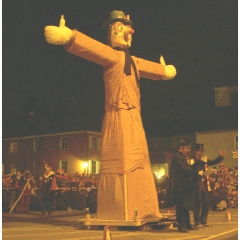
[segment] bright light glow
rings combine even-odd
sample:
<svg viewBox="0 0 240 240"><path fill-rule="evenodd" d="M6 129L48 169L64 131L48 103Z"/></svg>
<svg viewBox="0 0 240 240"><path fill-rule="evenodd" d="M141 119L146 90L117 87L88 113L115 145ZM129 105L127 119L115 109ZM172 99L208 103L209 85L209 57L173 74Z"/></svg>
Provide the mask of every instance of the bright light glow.
<svg viewBox="0 0 240 240"><path fill-rule="evenodd" d="M165 168L166 164L162 165L164 166L157 166L153 168L153 172L157 179L159 179L165 175L166 173L165 172Z"/></svg>
<svg viewBox="0 0 240 240"><path fill-rule="evenodd" d="M82 167L85 168L89 167L88 166L88 164L89 163L86 162L82 163Z"/></svg>

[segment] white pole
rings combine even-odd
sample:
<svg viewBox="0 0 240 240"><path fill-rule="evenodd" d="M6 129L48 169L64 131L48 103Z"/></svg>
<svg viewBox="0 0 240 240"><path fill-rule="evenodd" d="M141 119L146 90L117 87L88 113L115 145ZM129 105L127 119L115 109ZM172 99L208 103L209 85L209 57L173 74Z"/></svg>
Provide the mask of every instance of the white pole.
<svg viewBox="0 0 240 240"><path fill-rule="evenodd" d="M127 198L127 184L126 179L126 175L124 172L123 178L124 192L124 208L125 214L124 212L125 221L128 221L128 213Z"/></svg>

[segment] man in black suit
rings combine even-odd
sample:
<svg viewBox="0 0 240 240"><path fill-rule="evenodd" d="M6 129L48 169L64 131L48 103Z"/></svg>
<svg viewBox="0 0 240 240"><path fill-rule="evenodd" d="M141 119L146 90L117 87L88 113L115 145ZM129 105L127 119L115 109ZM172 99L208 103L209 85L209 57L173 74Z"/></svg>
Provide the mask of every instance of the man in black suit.
<svg viewBox="0 0 240 240"><path fill-rule="evenodd" d="M194 178L196 178L197 172L199 170L193 170L189 162L188 156L191 150L191 146L189 140L185 139L181 139L179 143L179 147L177 152L173 156L170 168L168 194L172 197L173 201L169 204L176 205L176 218L178 225L178 231L185 233L190 231L188 230L197 230L198 228L191 225L190 220L190 215L189 211L195 211L197 206L196 195L196 188Z"/></svg>
<svg viewBox="0 0 240 240"><path fill-rule="evenodd" d="M208 194L212 191L210 187L209 176L203 174L207 169L208 167L216 164L222 161L225 155L225 150L219 150L219 155L216 159L212 160L207 160L207 158L203 158L203 144L195 144L194 155L194 163L192 166L193 169L197 169L201 171L197 175L197 191L199 191L200 197L199 207L194 212L194 218L195 226L200 227L208 227L212 226L207 224L207 220L209 208L209 203Z"/></svg>

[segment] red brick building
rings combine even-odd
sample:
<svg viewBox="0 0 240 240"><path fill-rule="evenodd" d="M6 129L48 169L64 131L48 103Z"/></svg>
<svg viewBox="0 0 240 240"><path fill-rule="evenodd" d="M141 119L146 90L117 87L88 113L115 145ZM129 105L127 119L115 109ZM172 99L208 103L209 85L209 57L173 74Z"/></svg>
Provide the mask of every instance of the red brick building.
<svg viewBox="0 0 240 240"><path fill-rule="evenodd" d="M60 168L65 169L63 170L71 176L77 172L80 174L98 174L100 169L101 147L101 132L85 131L75 131L73 132L66 132L50 134L21 137L3 139L2 146L2 170L5 174L14 173L19 170L22 171L29 169L35 176L41 176L44 172L44 165L43 160L45 160L52 168L55 171Z"/></svg>

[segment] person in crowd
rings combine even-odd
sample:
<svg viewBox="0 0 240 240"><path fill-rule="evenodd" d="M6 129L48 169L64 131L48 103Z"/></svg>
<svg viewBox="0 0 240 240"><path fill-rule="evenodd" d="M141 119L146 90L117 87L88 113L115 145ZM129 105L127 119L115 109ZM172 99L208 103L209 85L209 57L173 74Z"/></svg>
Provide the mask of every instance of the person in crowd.
<svg viewBox="0 0 240 240"><path fill-rule="evenodd" d="M217 168L218 167L214 166L212 168L214 171L211 173L210 174L212 177L217 178Z"/></svg>
<svg viewBox="0 0 240 240"><path fill-rule="evenodd" d="M178 151L174 155L170 167L169 181L168 192L168 206L176 205L176 218L178 225L178 231L183 233L190 232L187 230L197 230L198 228L191 225L190 220L190 211L195 211L197 206L197 199L195 189L196 189L195 184L194 178L196 178L197 173L199 169L193 170L191 166L188 162L188 158L191 148L190 141L186 139L181 139L179 142L179 146Z"/></svg>
<svg viewBox="0 0 240 240"><path fill-rule="evenodd" d="M11 188L11 177L10 175L6 175L2 174L2 211L7 212L9 211L9 204L10 200L11 192L9 189Z"/></svg>
<svg viewBox="0 0 240 240"><path fill-rule="evenodd" d="M14 180L14 184L15 194L16 192L15 196L15 200L17 200L19 197L21 193L21 191L19 185L19 181L23 174L23 172L19 171L17 171L16 176L16 178Z"/></svg>
<svg viewBox="0 0 240 240"><path fill-rule="evenodd" d="M212 166L220 162L224 159L226 152L225 150L219 150L219 155L216 159L212 160L209 160L205 157L204 159L203 155L204 149L203 144L195 144L194 154L193 161L194 159L194 163L192 166L193 169L199 169L201 174L198 174L197 181L197 191L200 191L200 203L199 207L194 213L194 220L195 226L200 227L208 227L212 226L207 224L207 220L209 208L209 198L208 193L212 194L211 193L212 190L210 184L209 176L204 174L208 168L208 166Z"/></svg>
<svg viewBox="0 0 240 240"><path fill-rule="evenodd" d="M231 192L232 193L228 193L227 200L227 206L230 208L237 208L238 206L238 193L236 189L232 189Z"/></svg>
<svg viewBox="0 0 240 240"><path fill-rule="evenodd" d="M230 184L230 181L231 177L228 170L227 166L225 164L221 163L220 165L220 169L217 172L217 180L220 184L223 187L227 189Z"/></svg>
<svg viewBox="0 0 240 240"><path fill-rule="evenodd" d="M85 182L84 187L88 187L86 188L92 187L93 183L93 177L92 176L88 176L85 178Z"/></svg>
<svg viewBox="0 0 240 240"><path fill-rule="evenodd" d="M68 197L69 201L68 205L72 208L70 209L76 210L80 209L79 190L79 179L77 175L74 175L70 181L69 188L70 188Z"/></svg>
<svg viewBox="0 0 240 240"><path fill-rule="evenodd" d="M228 170L230 176L233 176L233 170L234 169L230 168Z"/></svg>
<svg viewBox="0 0 240 240"><path fill-rule="evenodd" d="M36 196L36 201L37 209L35 210L39 210L37 211L41 210L41 191L43 180L43 176L39 176L36 181L36 188L35 192Z"/></svg>
<svg viewBox="0 0 240 240"><path fill-rule="evenodd" d="M157 187L157 193L159 206L160 210L162 208L166 208L167 206L167 194L166 189L162 189L159 187Z"/></svg>
<svg viewBox="0 0 240 240"><path fill-rule="evenodd" d="M222 186L221 186L220 182L216 181L215 184L213 194L213 203L212 210L216 211L220 211L228 209L227 208L227 193L228 193L226 188Z"/></svg>
<svg viewBox="0 0 240 240"><path fill-rule="evenodd" d="M234 173L233 174L236 180L236 189L238 192L238 169L237 165L234 169Z"/></svg>
<svg viewBox="0 0 240 240"><path fill-rule="evenodd" d="M238 178L238 166L235 166L233 175L237 178Z"/></svg>
<svg viewBox="0 0 240 240"><path fill-rule="evenodd" d="M38 188L40 188L41 189L43 181L43 176L39 176L36 182L37 189Z"/></svg>
<svg viewBox="0 0 240 240"><path fill-rule="evenodd" d="M37 197L37 185L35 180L35 176L33 175L31 176L31 180L33 183L33 187L31 193L32 193L31 195L30 210L39 210L39 203Z"/></svg>
<svg viewBox="0 0 240 240"><path fill-rule="evenodd" d="M159 187L160 185L161 190L163 190L167 191L167 190L169 183L169 176L166 174L160 178Z"/></svg>
<svg viewBox="0 0 240 240"><path fill-rule="evenodd" d="M216 175L215 173L211 173L209 176L209 179L211 191L212 193L215 185L216 180L217 182Z"/></svg>
<svg viewBox="0 0 240 240"><path fill-rule="evenodd" d="M85 174L81 174L83 175L81 176L79 184L80 188L84 188L85 186L86 179Z"/></svg>
<svg viewBox="0 0 240 240"><path fill-rule="evenodd" d="M231 175L230 173L230 180L228 188L228 192L231 193L233 189L236 189L237 191L238 179L233 175L233 171Z"/></svg>
<svg viewBox="0 0 240 240"><path fill-rule="evenodd" d="M18 171L17 174L14 174L11 176L10 187L11 190L10 191L9 208L10 210L14 204L16 200L16 192L15 185L17 177Z"/></svg>
<svg viewBox="0 0 240 240"><path fill-rule="evenodd" d="M31 196L32 192L32 188L34 188L34 184L31 178L32 175L30 171L29 170L25 170L23 174L18 182L18 184L22 192L21 193L22 196L21 197L19 201L19 208L18 212L21 213L28 212L30 207Z"/></svg>
<svg viewBox="0 0 240 240"><path fill-rule="evenodd" d="M64 179L65 173L63 169L58 169L56 173L57 188L64 188L65 186L64 181L65 183Z"/></svg>
<svg viewBox="0 0 240 240"><path fill-rule="evenodd" d="M47 211L49 216L50 215L52 214L54 197L55 192L52 190L55 190L57 186L56 183L55 173L51 170L53 169L45 163L45 173L43 179L41 190L41 215L44 216Z"/></svg>
<svg viewBox="0 0 240 240"><path fill-rule="evenodd" d="M98 178L99 177L95 176L93 182L94 187L97 187L98 183Z"/></svg>
<svg viewBox="0 0 240 240"><path fill-rule="evenodd" d="M33 185L32 194L35 195L35 189L37 188L36 179L35 181L35 176L33 175L32 174L31 179Z"/></svg>
<svg viewBox="0 0 240 240"><path fill-rule="evenodd" d="M59 210L64 210L68 209L69 202L68 195L69 194L67 191L69 188L70 180L68 174L62 169L58 169L57 171L56 178L57 182L57 186L58 188L56 192L55 203L56 203L54 207Z"/></svg>

